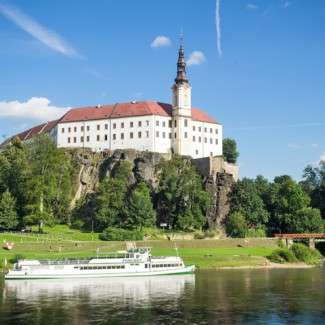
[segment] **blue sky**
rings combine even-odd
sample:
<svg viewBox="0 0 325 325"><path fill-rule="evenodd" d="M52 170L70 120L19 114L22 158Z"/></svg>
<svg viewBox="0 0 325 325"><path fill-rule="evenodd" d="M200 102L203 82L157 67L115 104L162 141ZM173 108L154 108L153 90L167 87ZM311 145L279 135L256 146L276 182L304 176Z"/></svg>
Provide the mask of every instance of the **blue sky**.
<svg viewBox="0 0 325 325"><path fill-rule="evenodd" d="M184 31L186 55L192 64L187 68L192 90L193 105L202 108L223 123L225 135L236 139L240 153L241 176L255 177L259 173L271 179L276 175L289 174L299 180L304 167L309 163L314 163L325 157L325 0L246 0L166 0L162 1L142 0L88 0L54 1L24 0L6 1L0 0L0 138L10 135L43 121L57 116L69 107L149 99L170 102L172 84L175 73L180 30ZM216 2L219 2L219 10L216 16Z"/></svg>

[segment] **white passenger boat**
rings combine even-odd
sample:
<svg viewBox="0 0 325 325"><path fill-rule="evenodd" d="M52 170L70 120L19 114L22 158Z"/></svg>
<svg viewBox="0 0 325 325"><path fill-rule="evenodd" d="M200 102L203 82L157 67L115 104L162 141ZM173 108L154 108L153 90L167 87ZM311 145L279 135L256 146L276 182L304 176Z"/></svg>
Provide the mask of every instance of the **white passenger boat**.
<svg viewBox="0 0 325 325"><path fill-rule="evenodd" d="M126 251L113 254L108 254L105 256L98 256L88 259L42 260L19 260L9 272L5 275L5 279L45 279L68 278L86 278L115 277L138 276L148 276L191 273L195 272L195 265L185 266L183 261L179 256L161 257L151 256L151 250L146 246L141 248L132 248Z"/></svg>

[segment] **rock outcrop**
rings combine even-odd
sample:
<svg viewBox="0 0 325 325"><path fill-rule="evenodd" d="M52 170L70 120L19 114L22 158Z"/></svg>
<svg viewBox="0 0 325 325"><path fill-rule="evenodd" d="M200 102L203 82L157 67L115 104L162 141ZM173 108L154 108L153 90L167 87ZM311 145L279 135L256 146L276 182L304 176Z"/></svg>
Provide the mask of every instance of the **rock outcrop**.
<svg viewBox="0 0 325 325"><path fill-rule="evenodd" d="M71 205L73 206L77 200L85 194L94 192L100 180L105 177L114 175L114 170L118 163L123 160L129 161L132 165L132 173L130 183L134 183L144 181L154 190L157 185L156 167L162 159L170 159L170 156L151 152L141 152L133 150L116 150L113 152L108 151L100 152L92 152L89 150L75 149L67 152L72 156L76 169L76 182L75 195ZM227 173L223 170L217 171L213 170L208 173L204 172L199 168L197 168L203 179L207 191L211 192L212 200L212 204L207 215L207 220L209 228L222 230L224 222L229 212L229 208L228 195L235 181L232 175ZM193 164L197 167L197 164L193 160Z"/></svg>

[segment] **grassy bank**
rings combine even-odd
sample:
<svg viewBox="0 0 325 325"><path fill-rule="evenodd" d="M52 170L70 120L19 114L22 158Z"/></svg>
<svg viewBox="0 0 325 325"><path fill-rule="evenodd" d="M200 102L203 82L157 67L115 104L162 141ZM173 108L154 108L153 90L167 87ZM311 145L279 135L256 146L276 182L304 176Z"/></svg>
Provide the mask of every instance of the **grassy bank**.
<svg viewBox="0 0 325 325"><path fill-rule="evenodd" d="M277 247L277 241L274 239L260 239L254 238L250 239L230 239L208 240L181 240L173 241L163 240L141 241L137 242L138 246L151 246L153 255L176 255L174 247L176 242L179 254L184 260L186 264L194 264L203 269L223 267L256 266L263 266L266 260L265 257L270 255ZM0 261L2 266L5 259L9 262L14 259L17 255L25 258L46 259L53 259L79 257L86 257L95 256L97 248L100 252L112 252L118 250L125 249L125 242L107 242L98 240L98 234L82 233L78 231L66 228L62 228L63 231L56 230L43 235L35 234L24 234L0 233L0 241L9 240L15 243L13 250L9 251L0 248Z"/></svg>

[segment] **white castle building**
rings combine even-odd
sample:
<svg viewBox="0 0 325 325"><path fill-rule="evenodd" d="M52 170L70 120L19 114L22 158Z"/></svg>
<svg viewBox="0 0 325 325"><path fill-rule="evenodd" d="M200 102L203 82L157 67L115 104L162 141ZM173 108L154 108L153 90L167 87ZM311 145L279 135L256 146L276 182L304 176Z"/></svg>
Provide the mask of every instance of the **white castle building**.
<svg viewBox="0 0 325 325"><path fill-rule="evenodd" d="M99 105L91 107L76 108L70 109L62 118L35 127L15 136L25 141L37 134L48 133L60 148L89 148L95 151L122 149L133 149L141 151L148 151L162 153L174 153L195 158L222 156L222 148L223 126L207 114L191 105L191 88L186 75L186 65L183 46L181 45L179 50L177 66L177 74L172 90L172 104L162 103L154 101L147 101L123 103L118 103L111 105ZM9 138L6 143L10 142Z"/></svg>

